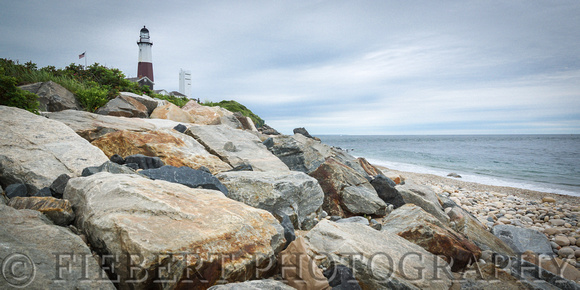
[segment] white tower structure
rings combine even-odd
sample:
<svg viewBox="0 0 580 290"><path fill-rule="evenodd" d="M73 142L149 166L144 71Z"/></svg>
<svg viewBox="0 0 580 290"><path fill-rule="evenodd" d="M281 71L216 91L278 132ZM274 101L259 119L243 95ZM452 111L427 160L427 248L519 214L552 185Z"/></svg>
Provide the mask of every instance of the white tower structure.
<svg viewBox="0 0 580 290"><path fill-rule="evenodd" d="M150 40L149 31L145 26L140 30L140 38L137 43L139 47L139 57L137 77L141 80L142 78L147 77L151 83L150 87L153 89L153 81L154 83L152 60L152 56L151 49L153 44Z"/></svg>
<svg viewBox="0 0 580 290"><path fill-rule="evenodd" d="M179 92L185 95L189 98L191 98L191 71L185 71L182 69L180 69L179 78Z"/></svg>

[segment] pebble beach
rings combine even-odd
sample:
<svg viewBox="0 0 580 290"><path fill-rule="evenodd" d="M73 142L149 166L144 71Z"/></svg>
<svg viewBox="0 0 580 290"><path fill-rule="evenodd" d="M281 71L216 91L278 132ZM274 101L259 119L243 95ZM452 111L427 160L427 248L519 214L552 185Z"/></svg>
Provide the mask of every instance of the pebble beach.
<svg viewBox="0 0 580 290"><path fill-rule="evenodd" d="M379 167L382 170L386 170L397 174L405 180L430 187L438 194L449 198L479 219L482 223L490 228L496 225L506 224L535 230L544 233L551 243L554 253L573 266L580 268L580 196L572 196L507 187L487 185L463 181L459 178L445 177L434 175L400 171Z"/></svg>

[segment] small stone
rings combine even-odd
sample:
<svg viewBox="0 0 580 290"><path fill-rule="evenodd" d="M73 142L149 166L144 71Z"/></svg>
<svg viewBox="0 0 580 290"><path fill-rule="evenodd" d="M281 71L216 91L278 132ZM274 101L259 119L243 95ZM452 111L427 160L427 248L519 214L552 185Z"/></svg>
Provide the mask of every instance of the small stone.
<svg viewBox="0 0 580 290"><path fill-rule="evenodd" d="M571 228L573 226L569 223L565 223L564 226L565 227L567 228Z"/></svg>
<svg viewBox="0 0 580 290"><path fill-rule="evenodd" d="M508 219L504 217L500 218L499 217L498 221L504 224L511 224L511 221Z"/></svg>
<svg viewBox="0 0 580 290"><path fill-rule="evenodd" d="M575 250L574 253L576 258L580 258L580 250Z"/></svg>
<svg viewBox="0 0 580 290"><path fill-rule="evenodd" d="M563 226L565 223L565 221L561 219L551 219L550 222L553 226Z"/></svg>
<svg viewBox="0 0 580 290"><path fill-rule="evenodd" d="M563 247L558 251L558 255L563 258L567 258L574 255L575 253L573 249L569 247Z"/></svg>
<svg viewBox="0 0 580 290"><path fill-rule="evenodd" d="M570 241L570 245L575 245L576 243L576 238L572 237L568 237L569 241Z"/></svg>
<svg viewBox="0 0 580 290"><path fill-rule="evenodd" d="M546 216L543 218L544 222L548 222L550 220L549 216Z"/></svg>
<svg viewBox="0 0 580 290"><path fill-rule="evenodd" d="M553 235L560 234L560 231L558 229L554 228L547 228L546 230L545 228L543 232L548 235Z"/></svg>
<svg viewBox="0 0 580 290"><path fill-rule="evenodd" d="M27 188L25 184L11 184L6 187L5 192L7 198L21 197L25 197L28 196L27 192Z"/></svg>
<svg viewBox="0 0 580 290"><path fill-rule="evenodd" d="M545 203L554 203L557 201L552 197L544 197L543 199L542 197L542 202Z"/></svg>
<svg viewBox="0 0 580 290"><path fill-rule="evenodd" d="M577 239L576 240L576 246L580 247L580 238L579 238Z"/></svg>
<svg viewBox="0 0 580 290"><path fill-rule="evenodd" d="M554 242L560 246L565 247L570 245L570 243L569 239L565 236L557 236L556 238L555 236Z"/></svg>
<svg viewBox="0 0 580 290"><path fill-rule="evenodd" d="M507 213L503 216L508 219L513 219L513 215L512 215L508 213Z"/></svg>

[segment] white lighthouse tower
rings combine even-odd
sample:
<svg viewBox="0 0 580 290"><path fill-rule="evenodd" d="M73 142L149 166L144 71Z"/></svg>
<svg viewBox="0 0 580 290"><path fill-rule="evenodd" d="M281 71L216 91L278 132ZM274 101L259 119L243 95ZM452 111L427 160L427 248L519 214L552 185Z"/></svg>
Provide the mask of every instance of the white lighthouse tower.
<svg viewBox="0 0 580 290"><path fill-rule="evenodd" d="M138 82L141 86L146 85L153 89L154 81L151 48L153 44L150 40L149 31L145 26L140 30L140 38L137 43L139 47L139 57L137 77L138 77Z"/></svg>

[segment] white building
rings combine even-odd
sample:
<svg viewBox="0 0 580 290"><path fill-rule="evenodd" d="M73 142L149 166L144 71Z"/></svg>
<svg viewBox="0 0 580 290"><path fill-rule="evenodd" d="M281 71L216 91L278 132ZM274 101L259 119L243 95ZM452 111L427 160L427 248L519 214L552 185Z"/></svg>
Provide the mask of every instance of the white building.
<svg viewBox="0 0 580 290"><path fill-rule="evenodd" d="M185 71L182 69L180 69L179 78L179 92L184 95L190 98L192 97L191 92L191 71Z"/></svg>

